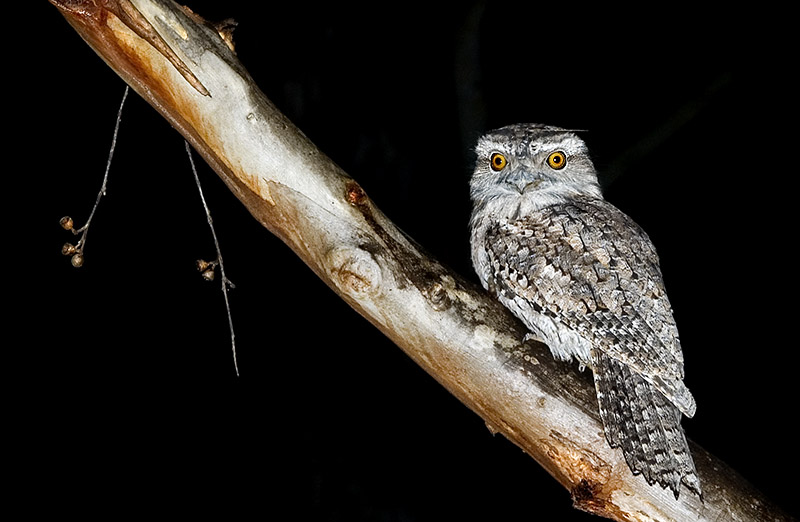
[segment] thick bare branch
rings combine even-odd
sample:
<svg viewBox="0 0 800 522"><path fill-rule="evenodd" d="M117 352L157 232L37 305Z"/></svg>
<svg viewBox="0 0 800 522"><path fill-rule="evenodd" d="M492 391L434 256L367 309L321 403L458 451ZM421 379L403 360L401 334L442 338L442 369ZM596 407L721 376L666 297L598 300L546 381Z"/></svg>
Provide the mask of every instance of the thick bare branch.
<svg viewBox="0 0 800 522"><path fill-rule="evenodd" d="M554 361L544 345L521 344L525 330L498 302L427 255L385 217L358 184L323 154L263 95L237 59L224 32L169 0L50 0L97 53L190 142L258 221L288 244L310 268L356 310L373 323L446 388L485 420L488 426L519 445L571 491L576 507L617 520L789 520L726 465L695 445L693 452L705 494L703 501L684 489L680 498L631 474L620 452L608 448L598 419L591 376Z"/></svg>

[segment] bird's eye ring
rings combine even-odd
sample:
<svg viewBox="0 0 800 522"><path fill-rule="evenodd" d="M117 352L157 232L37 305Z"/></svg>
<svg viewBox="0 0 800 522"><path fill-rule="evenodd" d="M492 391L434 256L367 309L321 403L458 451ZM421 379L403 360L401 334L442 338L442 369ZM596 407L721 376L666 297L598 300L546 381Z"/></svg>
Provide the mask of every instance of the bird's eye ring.
<svg viewBox="0 0 800 522"><path fill-rule="evenodd" d="M559 170L565 167L567 162L566 156L562 151L557 151L550 154L547 159L547 163L552 169Z"/></svg>
<svg viewBox="0 0 800 522"><path fill-rule="evenodd" d="M491 168L495 171L499 171L503 169L507 164L507 159L503 154L499 153L493 153L490 158L490 162Z"/></svg>

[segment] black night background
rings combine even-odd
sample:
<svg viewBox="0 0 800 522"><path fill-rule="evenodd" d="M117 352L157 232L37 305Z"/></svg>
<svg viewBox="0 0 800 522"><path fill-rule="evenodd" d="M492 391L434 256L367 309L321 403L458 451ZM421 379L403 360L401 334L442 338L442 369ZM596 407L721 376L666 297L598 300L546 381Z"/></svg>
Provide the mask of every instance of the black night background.
<svg viewBox="0 0 800 522"><path fill-rule="evenodd" d="M205 283L194 268L196 258L214 258L213 244L180 135L133 91L124 109L109 185L90 230L84 266L76 270L60 252L62 244L75 239L57 223L65 214L84 224L100 186L124 83L91 50L50 4L37 1L34 27L43 45L27 52L24 66L4 83L26 99L9 154L26 154L25 167L5 167L17 186L3 189L6 208L19 205L7 223L23 240L7 252L14 310L7 318L7 419L9 471L29 514L74 514L107 519L156 513L174 518L205 514L220 519L354 521L600 520L572 509L569 494L535 462L502 436L492 436L485 424L322 283L287 247L254 220L207 165L194 155L234 290L230 293L241 377L234 375L225 307L218 283ZM697 416L683 421L687 436L727 463L787 511L796 513L798 342L789 331L797 324L796 225L796 130L789 123L787 76L774 49L782 45L755 20L729 12L680 9L670 3L637 11L559 4L472 1L460 3L409 2L368 7L292 2L266 7L261 2L185 0L190 9L210 20L236 19L236 53L262 90L316 145L359 182L384 213L445 264L476 282L468 256L469 180L474 142L485 130L520 121L583 129L607 198L645 228L658 249L686 360L686 382L698 402Z"/></svg>

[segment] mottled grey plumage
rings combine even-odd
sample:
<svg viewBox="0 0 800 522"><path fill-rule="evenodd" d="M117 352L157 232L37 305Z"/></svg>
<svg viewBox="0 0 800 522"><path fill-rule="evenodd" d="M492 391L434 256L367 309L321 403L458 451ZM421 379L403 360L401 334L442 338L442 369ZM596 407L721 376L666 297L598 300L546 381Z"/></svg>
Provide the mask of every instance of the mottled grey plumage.
<svg viewBox="0 0 800 522"><path fill-rule="evenodd" d="M528 326L532 337L546 343L555 357L569 362L573 357L593 370L601 418L609 445L621 448L632 472L643 475L648 482L671 488L677 498L681 481L700 495L699 479L680 424L681 413L691 418L695 411L695 401L683 381L683 358L677 330L663 283L657 254L647 235L631 219L602 198L596 173L584 142L572 132L560 128L521 123L499 129L479 139L476 166L470 185L474 208L471 221L472 261L483 285Z"/></svg>

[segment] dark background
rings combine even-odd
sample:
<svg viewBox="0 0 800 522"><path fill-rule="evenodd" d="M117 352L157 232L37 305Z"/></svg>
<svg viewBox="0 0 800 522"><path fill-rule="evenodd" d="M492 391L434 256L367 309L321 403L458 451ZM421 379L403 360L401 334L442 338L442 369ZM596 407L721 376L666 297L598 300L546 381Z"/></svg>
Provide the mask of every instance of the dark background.
<svg viewBox="0 0 800 522"><path fill-rule="evenodd" d="M114 516L132 511L179 515L223 509L228 519L243 511L257 518L336 521L521 520L596 520L572 509L569 494L515 446L497 435L322 284L288 248L257 224L205 164L197 162L230 277L237 286L231 295L241 378L234 375L226 316L219 285L202 282L194 267L195 258L214 258L213 245L180 136L135 93L127 100L108 188L89 234L85 266L74 270L59 249L74 238L57 225L64 214L83 224L99 190L124 83L87 47L51 5L41 2L34 17L47 45L33 51L14 84L26 110L16 121L12 154L25 153L25 164L6 171L20 186L3 192L7 208L18 206L8 227L26 241L6 246L14 312L6 315L15 336L5 349L20 361L7 365L9 430L17 436L7 452L22 464L14 476L30 510ZM586 11L573 6L478 2L440 8L429 2L363 8L296 3L266 9L258 2L186 1L193 10L211 20L234 17L237 54L262 89L317 145L357 180L390 218L446 264L473 279L468 247L469 185L474 141L484 130L523 120L583 129L609 200L642 224L657 246L684 348L687 382L699 403L696 418L683 420L688 436L735 469L791 513L798 462L795 438L797 340L789 335L796 322L795 193L795 132L790 124L780 45L758 20L727 12L654 6L645 11Z"/></svg>

